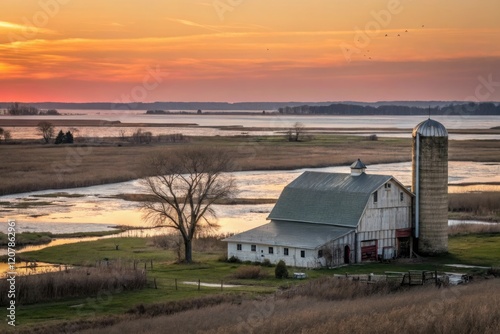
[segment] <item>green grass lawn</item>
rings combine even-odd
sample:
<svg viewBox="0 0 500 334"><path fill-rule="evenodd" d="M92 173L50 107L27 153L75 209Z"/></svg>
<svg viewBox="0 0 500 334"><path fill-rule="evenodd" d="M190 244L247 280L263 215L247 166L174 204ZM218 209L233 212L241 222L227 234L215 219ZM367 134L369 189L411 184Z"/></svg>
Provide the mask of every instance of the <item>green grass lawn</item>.
<svg viewBox="0 0 500 334"><path fill-rule="evenodd" d="M279 286L297 284L302 281L293 279L279 280L274 278L274 267L261 267L262 272L268 276L261 279L236 279L231 276L242 264L223 262L218 260L224 252L195 252L193 257L196 262L192 264L175 264L175 254L171 251L156 248L145 238L112 238L50 247L37 251L18 254L24 259L55 263L62 263L80 266L101 264L105 265L106 261L136 261L138 267L142 270L146 264L148 275L148 288L136 291L104 291L100 296L57 301L43 304L21 306L17 308L17 323L22 326L33 325L40 322L56 321L80 318L88 318L113 314L122 314L138 305L179 300L217 293L242 293L247 295L273 293ZM289 268L289 272L299 271L307 273L309 279L335 274L362 274L371 273L380 274L388 271L429 270L466 272L471 270L445 267L446 263L456 263L489 266L500 266L500 234L477 235L450 236L449 243L450 253L441 257L429 258L417 263L374 263L354 265L333 269L310 270ZM215 287L208 287L184 284L185 281L198 282L219 284ZM225 284L239 284L234 288L224 288L222 292L220 286L221 281ZM155 280L158 289L153 288ZM0 324L0 330L7 328Z"/></svg>

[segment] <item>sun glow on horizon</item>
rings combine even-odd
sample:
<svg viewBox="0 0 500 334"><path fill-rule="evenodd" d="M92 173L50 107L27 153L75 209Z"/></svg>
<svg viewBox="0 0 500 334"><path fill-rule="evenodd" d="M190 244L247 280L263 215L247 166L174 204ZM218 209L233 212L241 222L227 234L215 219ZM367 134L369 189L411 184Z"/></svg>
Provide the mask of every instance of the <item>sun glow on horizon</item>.
<svg viewBox="0 0 500 334"><path fill-rule="evenodd" d="M74 0L47 12L37 2L9 3L9 10L2 10L0 16L0 85L3 101L81 101L112 100L135 85L141 85L150 67L158 67L167 74L161 84L149 91L142 101L270 101L299 100L307 101L366 100L462 99L473 94L479 76L492 75L495 81L500 81L500 45L494 41L500 40L500 24L496 18L500 3L489 0L480 3L443 1L437 4L428 0L418 1L362 1L358 2L317 0L313 3L277 1L271 3L259 0L217 10L211 5L198 1L152 1L149 6L140 6L134 1L118 1ZM491 93L488 100L500 100L500 89Z"/></svg>

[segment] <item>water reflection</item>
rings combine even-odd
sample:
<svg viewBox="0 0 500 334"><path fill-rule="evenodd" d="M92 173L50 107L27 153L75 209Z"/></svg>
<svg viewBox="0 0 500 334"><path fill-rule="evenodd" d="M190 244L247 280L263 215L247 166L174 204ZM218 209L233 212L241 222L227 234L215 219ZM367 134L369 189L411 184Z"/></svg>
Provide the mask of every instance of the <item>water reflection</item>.
<svg viewBox="0 0 500 334"><path fill-rule="evenodd" d="M25 261L16 264L15 271L16 276L23 275L32 275L60 271L66 270L70 268L69 266L65 265L54 264L41 262L31 261ZM7 263L0 263L0 276L6 276L13 272L12 271Z"/></svg>

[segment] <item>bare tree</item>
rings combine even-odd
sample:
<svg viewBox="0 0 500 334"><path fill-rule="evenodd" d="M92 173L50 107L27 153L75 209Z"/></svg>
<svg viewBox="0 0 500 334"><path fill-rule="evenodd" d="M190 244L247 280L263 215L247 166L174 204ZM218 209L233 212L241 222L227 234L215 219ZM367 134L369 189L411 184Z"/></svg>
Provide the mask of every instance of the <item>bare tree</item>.
<svg viewBox="0 0 500 334"><path fill-rule="evenodd" d="M52 138L54 135L54 131L55 131L54 127L52 123L45 121L41 121L43 122L38 123L37 128L38 133L42 136L45 142L45 143L49 143L49 142Z"/></svg>
<svg viewBox="0 0 500 334"><path fill-rule="evenodd" d="M290 141L299 141L300 135L301 137L303 133L305 128L304 124L300 122L295 122L290 130L287 132L289 142Z"/></svg>
<svg viewBox="0 0 500 334"><path fill-rule="evenodd" d="M228 174L223 172L230 170L232 166L232 157L228 152L217 148L199 147L179 150L171 154L161 154L151 158L146 171L151 176L145 177L143 181L148 193L153 199L143 203L144 218L158 226L164 226L172 228L179 232L184 243L184 254L186 263L192 263L192 240L200 230L218 227L211 218L216 218L212 206L216 201L230 197L236 192L235 180Z"/></svg>

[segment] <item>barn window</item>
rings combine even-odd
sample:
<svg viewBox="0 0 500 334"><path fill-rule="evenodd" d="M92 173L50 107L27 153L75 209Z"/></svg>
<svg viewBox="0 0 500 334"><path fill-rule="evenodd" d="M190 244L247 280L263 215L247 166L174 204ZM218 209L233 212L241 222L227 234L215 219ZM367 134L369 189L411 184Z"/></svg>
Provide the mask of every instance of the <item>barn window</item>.
<svg viewBox="0 0 500 334"><path fill-rule="evenodd" d="M385 189L391 189L391 184L389 183L387 183L384 185Z"/></svg>
<svg viewBox="0 0 500 334"><path fill-rule="evenodd" d="M378 191L376 191L375 193L374 191L373 198L373 202L376 203L378 202Z"/></svg>
<svg viewBox="0 0 500 334"><path fill-rule="evenodd" d="M251 251L255 252L256 250L256 245L251 245Z"/></svg>
<svg viewBox="0 0 500 334"><path fill-rule="evenodd" d="M322 258L323 256L323 250L321 249L319 250L318 251L318 258Z"/></svg>
<svg viewBox="0 0 500 334"><path fill-rule="evenodd" d="M305 250L301 250L300 256L302 257L300 258L305 258Z"/></svg>
<svg viewBox="0 0 500 334"><path fill-rule="evenodd" d="M268 253L271 254L275 253L274 252L274 251L273 247L269 247L268 249Z"/></svg>
<svg viewBox="0 0 500 334"><path fill-rule="evenodd" d="M242 250L242 244L237 244L237 250L240 251Z"/></svg>
<svg viewBox="0 0 500 334"><path fill-rule="evenodd" d="M400 201L403 202L404 200L404 193L402 192L400 192Z"/></svg>
<svg viewBox="0 0 500 334"><path fill-rule="evenodd" d="M287 256L289 255L289 249L288 248L284 248L284 255Z"/></svg>

